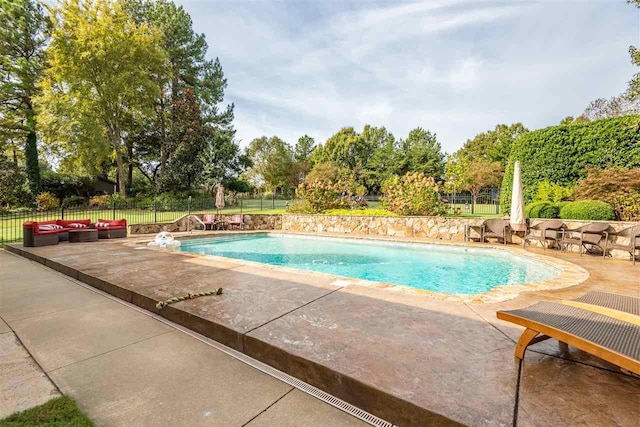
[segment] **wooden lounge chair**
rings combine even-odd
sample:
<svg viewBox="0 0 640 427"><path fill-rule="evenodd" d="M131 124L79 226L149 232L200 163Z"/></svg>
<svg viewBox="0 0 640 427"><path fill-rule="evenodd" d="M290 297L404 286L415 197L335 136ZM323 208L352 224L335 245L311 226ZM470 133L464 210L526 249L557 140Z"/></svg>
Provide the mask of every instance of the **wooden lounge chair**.
<svg viewBox="0 0 640 427"><path fill-rule="evenodd" d="M506 245L506 241L507 231L509 227L509 222L503 219L494 218L484 221L481 227L481 242L484 243L487 237L492 237L502 241Z"/></svg>
<svg viewBox="0 0 640 427"><path fill-rule="evenodd" d="M526 243L534 240L540 241L545 251L552 241L557 245L561 235L561 230L565 229L565 224L560 220L547 220L549 221L544 221L533 226L529 227L529 231L523 239L523 247L525 247ZM541 234L534 234L533 231L539 232Z"/></svg>
<svg viewBox="0 0 640 427"><path fill-rule="evenodd" d="M496 316L500 319L526 327L516 346L515 355L518 359L523 359L527 346L552 338L596 356L640 376L640 298L601 292L590 292L575 300L564 300L560 303L546 302L539 302L527 308L507 311L498 311Z"/></svg>
<svg viewBox="0 0 640 427"><path fill-rule="evenodd" d="M605 243L605 253L611 249L624 250L630 253L633 264L635 264L636 255L636 251L640 250L640 225L635 225L616 232L609 233L609 236L616 236L616 242L609 242L608 239ZM621 237L627 240L627 242L618 239Z"/></svg>
<svg viewBox="0 0 640 427"><path fill-rule="evenodd" d="M597 247L601 249L604 257L606 252L604 245L608 238L608 231L610 228L610 223L591 223L574 229L568 230L563 230L560 245L561 250L566 250L567 246L575 245L579 247L581 256L583 253L583 247L589 252L593 247Z"/></svg>

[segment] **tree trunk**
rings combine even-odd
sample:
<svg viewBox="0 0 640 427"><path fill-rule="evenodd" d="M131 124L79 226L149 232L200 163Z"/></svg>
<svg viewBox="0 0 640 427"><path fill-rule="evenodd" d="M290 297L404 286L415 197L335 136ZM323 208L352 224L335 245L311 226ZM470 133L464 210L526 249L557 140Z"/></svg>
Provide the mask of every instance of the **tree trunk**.
<svg viewBox="0 0 640 427"><path fill-rule="evenodd" d="M27 135L25 146L25 152L26 170L29 182L29 186L31 191L34 196L39 194L41 191L41 187L39 165L37 147L37 137L35 129L35 113L31 110L27 110L27 126L29 131Z"/></svg>
<svg viewBox="0 0 640 427"><path fill-rule="evenodd" d="M477 200L478 193L476 192L472 192L472 212L470 213L474 214L475 213L475 209Z"/></svg>
<svg viewBox="0 0 640 427"><path fill-rule="evenodd" d="M121 196L126 197L126 190L124 160L122 149L122 138L120 130L118 126L113 124L108 127L108 136L115 153L117 170L117 178L118 192Z"/></svg>
<svg viewBox="0 0 640 427"><path fill-rule="evenodd" d="M126 183L124 177L125 177L124 168L124 162L123 155L119 146L115 148L118 182L118 191L121 196L126 197Z"/></svg>
<svg viewBox="0 0 640 427"><path fill-rule="evenodd" d="M128 143L127 146L128 167L127 180L126 185L127 189L131 189L132 187L133 175L133 170L134 166L133 161L133 147L131 143Z"/></svg>

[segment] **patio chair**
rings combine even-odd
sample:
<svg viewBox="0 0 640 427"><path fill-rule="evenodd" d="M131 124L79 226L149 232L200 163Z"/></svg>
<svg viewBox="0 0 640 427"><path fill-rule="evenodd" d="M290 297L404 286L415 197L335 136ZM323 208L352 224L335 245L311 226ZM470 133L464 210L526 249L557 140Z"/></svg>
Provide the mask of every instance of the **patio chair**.
<svg viewBox="0 0 640 427"><path fill-rule="evenodd" d="M601 292L590 292L574 300L564 300L560 303L548 302L539 302L526 308L514 310L497 312L497 318L526 328L516 346L515 357L522 360L528 346L552 338L596 356L635 374L640 375L640 298Z"/></svg>
<svg viewBox="0 0 640 427"><path fill-rule="evenodd" d="M231 227L236 227L240 229L244 229L245 226L244 221L244 215L242 214L236 214L232 215L231 220L227 224Z"/></svg>
<svg viewBox="0 0 640 427"><path fill-rule="evenodd" d="M481 242L484 243L487 237L497 238L498 240L502 239L502 243L506 245L507 230L509 227L509 222L503 219L494 218L484 221L481 227Z"/></svg>
<svg viewBox="0 0 640 427"><path fill-rule="evenodd" d="M608 231L610 228L610 223L591 223L574 229L566 230L562 230L561 235L560 247L563 252L567 246L575 245L579 247L581 257L583 253L583 248L585 248L588 252L595 247L601 248L604 257L606 252L604 245L608 238Z"/></svg>
<svg viewBox="0 0 640 427"><path fill-rule="evenodd" d="M616 232L609 233L609 236L616 236L616 242L609 242L608 239L605 243L605 253L609 250L614 249L627 251L630 254L633 264L635 264L636 255L636 251L640 249L640 225L635 225ZM627 242L619 241L620 237L627 240Z"/></svg>
<svg viewBox="0 0 640 427"><path fill-rule="evenodd" d="M557 245L561 235L561 231L567 226L560 220L547 220L529 227L528 233L526 235L523 239L523 246L524 248L527 242L536 241L540 241L545 251L549 246L551 241ZM534 234L533 231L539 232L541 234Z"/></svg>
<svg viewBox="0 0 640 427"><path fill-rule="evenodd" d="M203 217L202 221L205 225L205 229L206 229L210 226L211 230L215 229L219 230L220 229L224 229L224 226L225 222L223 221L216 221L216 214L204 214Z"/></svg>

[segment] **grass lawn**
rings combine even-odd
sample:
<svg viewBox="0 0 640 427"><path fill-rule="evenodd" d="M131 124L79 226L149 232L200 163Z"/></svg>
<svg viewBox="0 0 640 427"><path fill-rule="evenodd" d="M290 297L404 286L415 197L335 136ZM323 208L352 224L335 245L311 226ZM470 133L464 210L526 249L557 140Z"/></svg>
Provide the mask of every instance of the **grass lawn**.
<svg viewBox="0 0 640 427"><path fill-rule="evenodd" d="M74 401L71 398L64 396L53 399L42 405L20 412L15 413L0 421L0 426L5 427L30 427L34 426L53 427L87 427L94 426L93 422L81 412Z"/></svg>

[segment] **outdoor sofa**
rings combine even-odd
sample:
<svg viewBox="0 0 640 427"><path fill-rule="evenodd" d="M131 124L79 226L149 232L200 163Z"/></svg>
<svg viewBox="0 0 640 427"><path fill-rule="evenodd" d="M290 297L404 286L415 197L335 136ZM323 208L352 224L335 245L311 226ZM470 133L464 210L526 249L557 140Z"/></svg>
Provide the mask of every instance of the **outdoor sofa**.
<svg viewBox="0 0 640 427"><path fill-rule="evenodd" d="M596 291L592 291L574 300L564 300L559 303L553 302L539 302L526 308L497 312L497 318L526 328L522 334L516 346L515 357L522 360L528 346L552 338L598 357L640 376L640 298Z"/></svg>
<svg viewBox="0 0 640 427"><path fill-rule="evenodd" d="M69 240L69 231L87 228L94 228L98 230L98 238L103 239L122 238L127 237L127 230L126 219L112 220L99 219L96 224L92 224L90 219L80 219L66 220L56 219L58 220L38 221L32 221L23 223L23 245L26 247L36 247L50 245L55 245L60 242Z"/></svg>
<svg viewBox="0 0 640 427"><path fill-rule="evenodd" d="M99 219L94 226L98 231L98 235L99 239L127 238L127 226L126 219L111 220Z"/></svg>
<svg viewBox="0 0 640 427"><path fill-rule="evenodd" d="M62 241L68 241L69 237L69 231L81 228L89 228L91 223L91 219L79 219L75 220L59 220L37 221L31 221L23 223L23 245L27 247L36 247L50 245L55 245Z"/></svg>

